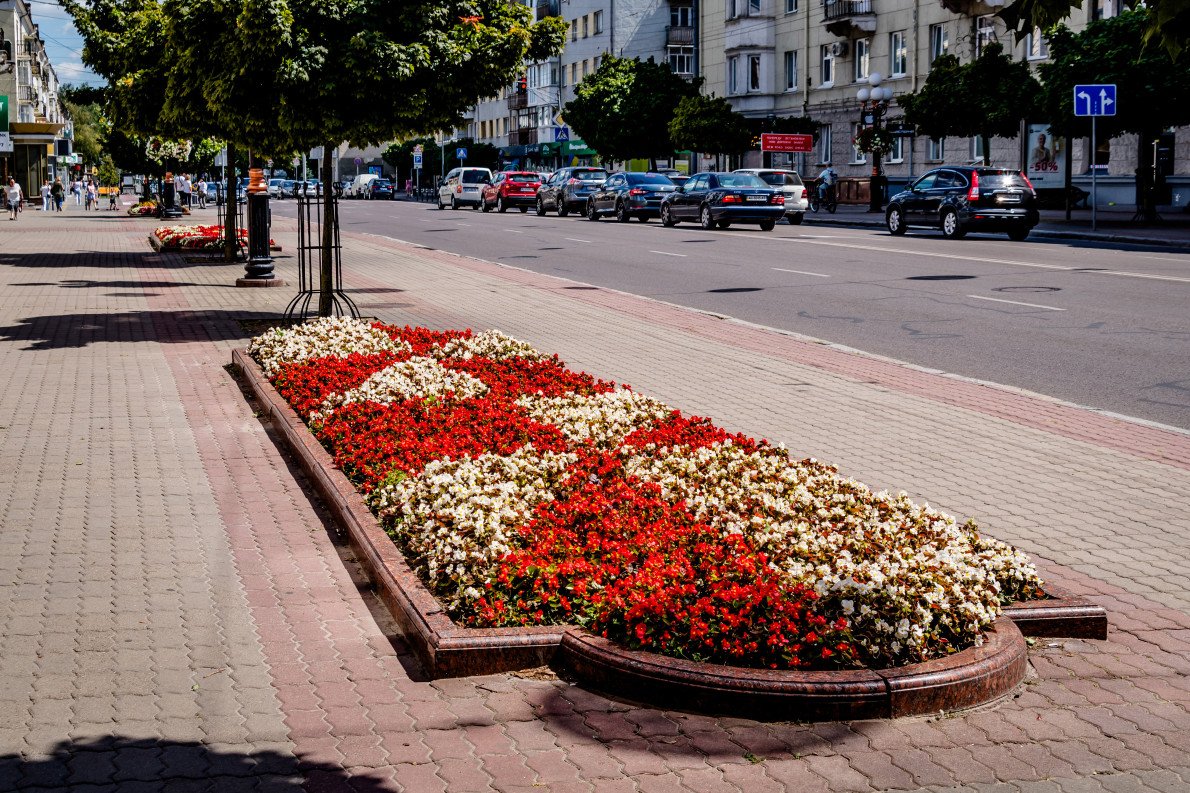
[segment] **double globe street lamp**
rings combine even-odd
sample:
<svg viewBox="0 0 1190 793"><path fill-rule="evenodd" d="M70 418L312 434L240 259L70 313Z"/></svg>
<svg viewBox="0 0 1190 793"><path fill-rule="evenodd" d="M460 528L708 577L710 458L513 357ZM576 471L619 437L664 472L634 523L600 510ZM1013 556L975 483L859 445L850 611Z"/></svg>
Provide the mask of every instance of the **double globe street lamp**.
<svg viewBox="0 0 1190 793"><path fill-rule="evenodd" d="M880 133L882 129L881 120L886 113L893 96L892 89L885 87L881 87L882 75L874 71L868 78L869 87L860 88L856 93L861 109L861 125L871 131L869 140L878 145L871 146L872 162L869 203L869 212L882 212L883 197L885 182L882 160L883 151Z"/></svg>

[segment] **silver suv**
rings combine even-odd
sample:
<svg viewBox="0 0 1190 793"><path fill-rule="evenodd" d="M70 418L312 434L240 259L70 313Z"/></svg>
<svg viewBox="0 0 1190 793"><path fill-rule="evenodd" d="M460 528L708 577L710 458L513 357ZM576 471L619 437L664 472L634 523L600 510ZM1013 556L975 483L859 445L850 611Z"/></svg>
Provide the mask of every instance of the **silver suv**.
<svg viewBox="0 0 1190 793"><path fill-rule="evenodd" d="M776 191L783 193L785 197L786 219L791 224L801 224L805 213L808 209L809 205L806 188L799 174L795 170L781 169L748 168L736 169L735 173L749 173L757 176Z"/></svg>

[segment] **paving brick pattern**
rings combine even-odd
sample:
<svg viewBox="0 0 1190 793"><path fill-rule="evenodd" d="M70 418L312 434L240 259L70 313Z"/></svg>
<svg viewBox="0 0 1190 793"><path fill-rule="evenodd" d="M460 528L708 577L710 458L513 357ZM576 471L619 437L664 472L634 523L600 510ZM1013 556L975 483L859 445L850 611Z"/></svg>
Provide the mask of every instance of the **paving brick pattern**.
<svg viewBox="0 0 1190 793"><path fill-rule="evenodd" d="M234 289L238 267L151 254L144 241L152 222L76 212L49 218L28 212L7 227L0 262L0 418L0 780L0 790L78 790L741 791L1190 791L1190 597L1186 588L1190 504L1186 438L1067 408L1042 399L970 385L622 295L565 290L563 282L366 237L346 235L349 284L366 312L399 323L503 328L598 374L624 381L682 408L825 459L873 485L902 487L1037 553L1049 575L1110 608L1109 641L1039 640L1031 650L1032 676L1010 700L954 717L807 725L708 717L623 703L559 680L548 671L426 682L307 492L223 366L248 334L236 320L277 313L291 291ZM292 230L279 222L274 236L292 245ZM278 270L292 278L293 259L282 258Z"/></svg>

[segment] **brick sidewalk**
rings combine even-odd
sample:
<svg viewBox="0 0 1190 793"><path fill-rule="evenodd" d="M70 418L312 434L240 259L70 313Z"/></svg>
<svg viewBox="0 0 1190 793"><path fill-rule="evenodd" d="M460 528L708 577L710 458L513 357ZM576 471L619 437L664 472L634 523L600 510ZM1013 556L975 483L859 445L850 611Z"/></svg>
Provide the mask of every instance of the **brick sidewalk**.
<svg viewBox="0 0 1190 793"><path fill-rule="evenodd" d="M153 222L80 212L47 217L30 212L4 226L0 270L0 422L0 680L0 789L140 790L341 789L433 791L893 790L1190 791L1190 437L1111 419L1028 395L977 386L641 299L366 236L345 234L349 287L365 312L391 322L501 328L600 376L627 382L680 408L833 462L873 486L901 487L1037 554L1049 576L1107 606L1113 622L1108 642L1039 641L1030 654L1035 673L1015 698L976 712L946 718L805 725L711 718L618 703L542 673L425 682L314 505L223 366L248 336L237 320L276 314L292 291L235 289L239 267L152 254L145 241ZM293 228L278 226L273 236L291 247ZM283 258L278 270L292 279L293 258Z"/></svg>

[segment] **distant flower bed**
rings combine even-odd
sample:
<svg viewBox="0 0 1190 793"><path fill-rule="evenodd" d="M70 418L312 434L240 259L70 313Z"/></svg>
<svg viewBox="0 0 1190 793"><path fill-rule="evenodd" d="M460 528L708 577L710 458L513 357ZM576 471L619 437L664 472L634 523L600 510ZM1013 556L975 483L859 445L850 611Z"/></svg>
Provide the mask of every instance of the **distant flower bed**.
<svg viewBox="0 0 1190 793"><path fill-rule="evenodd" d="M152 233L160 241L162 250L221 250L224 243L224 227L220 225L181 225L159 227ZM241 241L246 242L248 233L246 229L238 228L237 233ZM274 244L270 239L270 244Z"/></svg>
<svg viewBox="0 0 1190 793"><path fill-rule="evenodd" d="M142 201L128 208L127 214L131 216L152 216L157 214L158 208L158 204L154 201ZM189 215L190 211L188 207L182 206L177 208L185 215Z"/></svg>
<svg viewBox="0 0 1190 793"><path fill-rule="evenodd" d="M455 620L474 627L576 623L625 646L696 660L772 668L890 667L939 657L973 646L1008 601L1042 597L1041 581L1027 556L904 494L876 493L815 459L796 461L783 448L717 428L709 419L687 416L637 391L567 369L562 361L497 332L436 331L335 318L266 333L252 341L250 353L359 489L398 547Z"/></svg>

